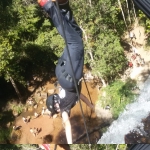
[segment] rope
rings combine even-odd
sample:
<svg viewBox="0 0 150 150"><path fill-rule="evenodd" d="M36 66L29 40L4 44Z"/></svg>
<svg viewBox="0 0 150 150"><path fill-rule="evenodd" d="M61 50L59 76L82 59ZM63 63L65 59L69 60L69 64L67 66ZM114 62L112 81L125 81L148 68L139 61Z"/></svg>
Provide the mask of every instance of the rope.
<svg viewBox="0 0 150 150"><path fill-rule="evenodd" d="M56 0L56 4L58 12L58 15L61 26L63 33L65 41L67 52L69 59L71 67L71 68L73 75L73 79L77 93L79 102L82 115L84 122L84 124L87 136L88 142L90 145L90 141L89 136L87 130L86 123L85 122L85 118L83 114L83 110L81 104L79 93L78 89L77 84L73 70L73 67L70 54L68 47L67 40L66 41L66 36L63 23L62 20L59 8L58 0Z"/></svg>
<svg viewBox="0 0 150 150"><path fill-rule="evenodd" d="M89 98L91 103L93 104L92 99L91 101L91 97L88 89L87 84L83 75L83 79L88 93Z"/></svg>
<svg viewBox="0 0 150 150"><path fill-rule="evenodd" d="M58 149L57 148L57 144L55 144L54 150Z"/></svg>
<svg viewBox="0 0 150 150"><path fill-rule="evenodd" d="M92 100L91 99L91 98L88 87L87 88L87 84L83 75L84 84L85 82L86 89L88 93L88 94L91 104L93 104ZM89 116L88 115L90 121L92 114L92 109L91 112Z"/></svg>

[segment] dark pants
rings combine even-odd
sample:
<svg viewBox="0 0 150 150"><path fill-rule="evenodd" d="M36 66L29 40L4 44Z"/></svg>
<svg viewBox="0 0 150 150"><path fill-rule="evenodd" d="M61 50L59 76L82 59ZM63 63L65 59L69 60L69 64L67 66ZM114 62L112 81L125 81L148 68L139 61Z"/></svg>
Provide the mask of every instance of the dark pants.
<svg viewBox="0 0 150 150"><path fill-rule="evenodd" d="M67 6L61 6L60 11L61 16L63 23L64 28L68 47L73 67L73 71L72 73L71 64L68 56L67 49L65 46L63 53L58 62L55 72L60 85L65 89L70 91L75 89L75 86L73 78L73 75L74 73L75 77L77 83L82 76L84 60L84 51L82 37L82 32L78 25L76 23L72 15L72 12L69 6L69 4L65 5ZM55 3L50 1L43 7L50 16L55 26L62 37L64 38L64 37L60 20L59 19L58 10Z"/></svg>

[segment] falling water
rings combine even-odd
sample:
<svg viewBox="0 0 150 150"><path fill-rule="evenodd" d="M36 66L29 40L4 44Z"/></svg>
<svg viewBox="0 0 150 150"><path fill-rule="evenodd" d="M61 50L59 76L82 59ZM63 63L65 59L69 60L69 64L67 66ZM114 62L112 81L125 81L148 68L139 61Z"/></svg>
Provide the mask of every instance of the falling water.
<svg viewBox="0 0 150 150"><path fill-rule="evenodd" d="M119 118L111 124L106 133L104 133L100 140L99 139L98 144L125 144L124 137L127 134L132 130L135 130L137 126L143 126L141 122L143 118L145 118L149 115L150 109L150 76L145 83L143 87L141 90L139 97L132 103L126 106L126 108L122 114L120 114Z"/></svg>

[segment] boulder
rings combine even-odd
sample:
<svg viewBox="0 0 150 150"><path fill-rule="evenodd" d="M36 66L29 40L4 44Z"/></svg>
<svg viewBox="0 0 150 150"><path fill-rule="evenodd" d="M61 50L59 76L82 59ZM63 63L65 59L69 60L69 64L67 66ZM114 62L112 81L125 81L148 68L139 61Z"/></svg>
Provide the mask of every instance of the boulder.
<svg viewBox="0 0 150 150"><path fill-rule="evenodd" d="M41 104L45 103L41 100L38 102Z"/></svg>
<svg viewBox="0 0 150 150"><path fill-rule="evenodd" d="M49 89L47 90L48 94L49 95L53 94L55 90L53 89Z"/></svg>
<svg viewBox="0 0 150 150"><path fill-rule="evenodd" d="M36 103L34 106L34 109L37 109L38 105Z"/></svg>
<svg viewBox="0 0 150 150"><path fill-rule="evenodd" d="M40 94L41 98L47 98L48 94L45 92L41 92L41 96Z"/></svg>
<svg viewBox="0 0 150 150"><path fill-rule="evenodd" d="M28 109L28 111L33 111L34 107L33 109L33 106L29 106Z"/></svg>

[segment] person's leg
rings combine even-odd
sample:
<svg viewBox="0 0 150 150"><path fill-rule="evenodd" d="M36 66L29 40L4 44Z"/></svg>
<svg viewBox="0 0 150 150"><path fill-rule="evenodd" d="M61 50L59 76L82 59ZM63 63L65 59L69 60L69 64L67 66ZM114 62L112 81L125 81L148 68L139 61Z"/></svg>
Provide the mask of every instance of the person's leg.
<svg viewBox="0 0 150 150"><path fill-rule="evenodd" d="M69 6L69 4L62 7L61 5L60 10L61 13L60 14L62 19L65 32L67 40L67 43L70 44L77 43L77 44L82 41L82 40L81 36L82 32L78 25L76 23L72 15L72 12ZM64 38L64 37L61 25L59 18L59 13L55 3L50 0L43 6L44 9L49 15L58 31L63 38Z"/></svg>
<svg viewBox="0 0 150 150"><path fill-rule="evenodd" d="M57 64L55 72L59 82L62 87L69 90L71 89L75 89L73 78L72 79L73 75L74 72L75 78L78 81L82 76L83 68L84 56L84 52L83 43L81 35L82 34L81 30L76 23L72 15L71 9L70 9L69 5L64 8L60 9L62 21L63 21L63 25L66 37L68 49L70 54L71 60L73 67L73 72L71 66L67 50L67 48L65 48L63 54L59 60L59 63ZM43 7L50 16L52 20L58 31L62 36L64 39L64 37L61 24L59 20L59 13L55 3L54 3L50 1Z"/></svg>
<svg viewBox="0 0 150 150"><path fill-rule="evenodd" d="M73 16L73 13L69 5L69 1L66 5L62 6L60 6L60 9L61 13L69 23L79 35L80 36L82 37L82 30L81 29L76 22Z"/></svg>

